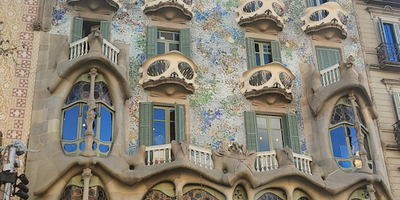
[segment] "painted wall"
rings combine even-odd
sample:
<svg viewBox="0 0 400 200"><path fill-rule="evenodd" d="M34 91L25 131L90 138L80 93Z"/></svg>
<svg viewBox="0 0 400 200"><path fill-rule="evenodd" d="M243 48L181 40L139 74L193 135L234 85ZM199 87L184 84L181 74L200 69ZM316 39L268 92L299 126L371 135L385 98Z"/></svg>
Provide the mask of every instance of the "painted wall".
<svg viewBox="0 0 400 200"><path fill-rule="evenodd" d="M199 66L197 82L199 88L189 97L190 103L190 120L191 144L207 148L218 148L224 138L245 144L245 134L243 112L250 109L251 102L245 99L240 91L241 87L238 81L247 68L245 44L245 29L240 27L235 20L238 16L234 11L238 5L239 0L195 0L193 7L194 16L192 20L187 22L187 26L191 28L192 46L192 60ZM146 59L146 29L149 19L140 9L144 1L126 0L120 0L121 7L114 16L112 22L112 40L119 42L130 44L130 75L131 87L134 95L130 100L130 123L129 132L126 136L128 153L134 153L138 146L139 114L138 108L139 102L146 101L149 93L143 90L139 84L139 80L141 76L138 72L142 62ZM293 92L294 97L293 104L295 108L289 112L296 112L298 118L301 143L303 152L307 151L303 127L300 104L300 99L302 95L299 67L299 63L315 64L316 60L312 53L311 38L301 30L303 23L300 19L304 14L306 7L306 0L281 0L285 5L285 28L278 35L280 39L282 50L282 61L285 66L290 69L295 76ZM359 36L357 30L354 13L351 0L338 0L338 2L349 15L347 27L348 37L343 42L346 58L352 54L355 59L356 68L364 68ZM50 33L69 35L72 21L71 14L71 7L67 6L66 0L57 0L54 6L53 15L53 27Z"/></svg>
<svg viewBox="0 0 400 200"><path fill-rule="evenodd" d="M36 20L36 16L39 10L38 0L0 0L0 21L4 23L4 28L1 32L2 39L10 41L14 46L18 47L14 54L8 56L0 55L0 130L3 134L3 141L1 145L5 146L10 144L15 140L19 139L27 146L31 122L32 114L33 91L34 89L37 65L39 44L40 36L40 32L33 32L32 23ZM7 48L11 46L3 43L2 47ZM24 156L17 158L24 160ZM18 170L24 171L23 167Z"/></svg>

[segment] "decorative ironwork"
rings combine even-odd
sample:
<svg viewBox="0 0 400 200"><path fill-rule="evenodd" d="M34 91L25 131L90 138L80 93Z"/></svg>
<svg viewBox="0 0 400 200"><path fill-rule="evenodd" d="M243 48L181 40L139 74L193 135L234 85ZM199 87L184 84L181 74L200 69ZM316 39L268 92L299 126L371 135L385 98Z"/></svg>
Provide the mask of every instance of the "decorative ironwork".
<svg viewBox="0 0 400 200"><path fill-rule="evenodd" d="M257 72L253 74L249 80L249 84L253 86L258 86L262 85L266 83L270 80L272 76L271 72L270 72L266 70L260 70L262 71L257 71Z"/></svg>
<svg viewBox="0 0 400 200"><path fill-rule="evenodd" d="M151 76L158 76L162 74L168 69L170 65L169 61L165 60L158 60L154 62L148 67L147 74Z"/></svg>
<svg viewBox="0 0 400 200"><path fill-rule="evenodd" d="M283 72L282 71L279 75L280 80L284 86L286 90L287 89L288 89L292 87L292 81L290 77L287 73Z"/></svg>
<svg viewBox="0 0 400 200"><path fill-rule="evenodd" d="M391 126L393 126L393 133L395 137L396 143L400 145L400 120L399 120Z"/></svg>
<svg viewBox="0 0 400 200"><path fill-rule="evenodd" d="M185 78L189 80L193 79L194 75L194 72L192 68L188 63L184 62L180 62L178 65L178 67L181 73Z"/></svg>
<svg viewBox="0 0 400 200"><path fill-rule="evenodd" d="M379 63L382 64L386 62L400 62L400 44L388 43L382 43L375 49L377 50L378 58Z"/></svg>

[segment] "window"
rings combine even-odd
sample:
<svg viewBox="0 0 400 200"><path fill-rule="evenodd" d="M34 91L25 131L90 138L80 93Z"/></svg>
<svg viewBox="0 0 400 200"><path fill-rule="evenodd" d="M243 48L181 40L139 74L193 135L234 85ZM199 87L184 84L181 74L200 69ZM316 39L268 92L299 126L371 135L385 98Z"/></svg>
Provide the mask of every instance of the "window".
<svg viewBox="0 0 400 200"><path fill-rule="evenodd" d="M360 156L360 149L358 141L356 135L356 130L354 126L355 118L352 106L350 101L346 98L341 98L338 102L335 107L331 117L330 134L331 143L334 157L337 160L340 167L347 170L349 172L355 171L357 168L361 168L362 164ZM368 134L363 117L359 108L357 104L356 105L357 115L359 118L361 125L363 134L365 135L364 140L364 145L367 152L367 157L369 161L370 168L372 164L368 139Z"/></svg>
<svg viewBox="0 0 400 200"><path fill-rule="evenodd" d="M178 50L184 55L189 58L191 57L191 44L190 29L186 28L182 29L178 32L162 30L158 30L156 26L148 26L147 29L147 58L150 58L156 55L167 53L174 50Z"/></svg>
<svg viewBox="0 0 400 200"><path fill-rule="evenodd" d="M300 153L300 144L298 134L297 120L296 115L292 114L287 114L282 116L264 115L258 114L254 111L245 111L245 123L246 135L247 147L249 150L262 151L270 151L276 148L284 149L282 148L287 145L296 153Z"/></svg>
<svg viewBox="0 0 400 200"><path fill-rule="evenodd" d="M88 109L87 103L90 91L90 81L87 75L82 75L75 83L67 98L62 111L61 132L61 142L64 152L69 156L78 156L85 148L85 141L86 121L85 123L86 115L85 111ZM112 100L106 83L100 73L96 78L94 91L94 95L97 108L96 111L96 117L93 126L94 136L93 149L98 156L102 157L106 157L112 146L112 139L114 112Z"/></svg>
<svg viewBox="0 0 400 200"><path fill-rule="evenodd" d="M170 143L171 140L179 141L184 138L184 107L177 104L173 106L162 106L154 105L149 102L141 102L140 105L139 116L140 114L139 127L139 141L140 145L152 146L153 145L160 145Z"/></svg>
<svg viewBox="0 0 400 200"><path fill-rule="evenodd" d="M89 21L75 16L73 26L72 42L74 42L87 36L90 34L92 30L96 29L100 29L101 35L102 35L104 39L109 40L110 38L110 22L108 21Z"/></svg>
<svg viewBox="0 0 400 200"><path fill-rule="evenodd" d="M249 70L255 67L260 65L264 65L274 61L279 62L281 62L280 42L278 41L262 42L255 42L254 39L250 38L246 38L246 47L248 64L248 68Z"/></svg>
<svg viewBox="0 0 400 200"><path fill-rule="evenodd" d="M393 92L392 96L393 94L394 107L396 112L397 120L400 120L400 92L396 91L393 91Z"/></svg>
<svg viewBox="0 0 400 200"><path fill-rule="evenodd" d="M69 182L65 188L61 196L60 200L81 199L83 199L83 193L84 187L82 179L83 179L81 175L80 175L73 177ZM108 199L103 185L99 177L98 177L94 175L90 178L89 189L89 199L103 200L107 200Z"/></svg>
<svg viewBox="0 0 400 200"><path fill-rule="evenodd" d="M341 61L340 50L338 49L325 48L321 47L316 47L316 50L318 65L319 70L322 70L332 66L339 63Z"/></svg>
<svg viewBox="0 0 400 200"><path fill-rule="evenodd" d="M329 2L335 2L335 0L307 0L307 6L309 7L318 6L324 3Z"/></svg>
<svg viewBox="0 0 400 200"><path fill-rule="evenodd" d="M380 33L380 35L382 43L380 47L380 49L384 51L386 61L399 62L400 60L400 31L398 23L393 23L383 22L382 19L378 18L378 25ZM378 57L380 53L378 48ZM381 61L381 59L378 60Z"/></svg>

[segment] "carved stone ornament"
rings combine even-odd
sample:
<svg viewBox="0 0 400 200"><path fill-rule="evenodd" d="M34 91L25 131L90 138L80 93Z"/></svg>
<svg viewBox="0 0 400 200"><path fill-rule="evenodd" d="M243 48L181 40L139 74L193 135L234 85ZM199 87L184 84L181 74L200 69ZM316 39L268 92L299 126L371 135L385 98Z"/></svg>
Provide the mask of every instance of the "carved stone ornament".
<svg viewBox="0 0 400 200"><path fill-rule="evenodd" d="M243 170L249 170L252 172L255 170L254 165L257 156L255 151L250 150L250 151L242 145L240 145L234 141L227 151L222 149L220 150L215 150L215 148L212 152L212 157L214 165L214 169L220 170L231 173Z"/></svg>
<svg viewBox="0 0 400 200"><path fill-rule="evenodd" d="M293 151L287 146L286 145L283 149L283 150L276 148L275 147L276 155L276 156L278 163L279 168L283 167L284 166L294 166L293 158L294 160Z"/></svg>

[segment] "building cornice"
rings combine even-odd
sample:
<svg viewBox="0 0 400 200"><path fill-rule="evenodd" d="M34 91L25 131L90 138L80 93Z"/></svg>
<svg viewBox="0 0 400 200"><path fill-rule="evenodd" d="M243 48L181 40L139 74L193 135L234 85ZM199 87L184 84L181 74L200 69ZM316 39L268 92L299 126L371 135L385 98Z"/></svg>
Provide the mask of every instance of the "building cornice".
<svg viewBox="0 0 400 200"><path fill-rule="evenodd" d="M375 14L383 14L395 16L400 17L400 9L396 9L388 5L387 5L383 7L378 7L368 6L366 9L368 13Z"/></svg>

